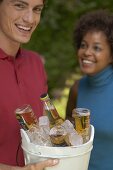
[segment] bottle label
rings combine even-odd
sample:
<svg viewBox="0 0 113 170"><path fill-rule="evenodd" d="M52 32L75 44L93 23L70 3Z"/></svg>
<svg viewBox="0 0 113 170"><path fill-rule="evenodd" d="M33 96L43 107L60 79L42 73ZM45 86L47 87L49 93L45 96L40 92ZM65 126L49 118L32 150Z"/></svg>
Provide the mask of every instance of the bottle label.
<svg viewBox="0 0 113 170"><path fill-rule="evenodd" d="M77 132L83 136L84 143L85 142L87 142L89 138L89 134L90 120L90 111L88 109L84 108L75 108L77 109L73 109L72 114L73 112L72 116L75 120L75 128Z"/></svg>
<svg viewBox="0 0 113 170"><path fill-rule="evenodd" d="M57 119L59 116L57 110L53 107L48 104L47 106L46 104L45 110L47 110L47 115L48 115L50 119Z"/></svg>
<svg viewBox="0 0 113 170"><path fill-rule="evenodd" d="M16 112L16 117L23 129L26 130L30 129L32 126L37 124L37 120L36 116L33 111L30 105L25 105L21 107L16 109L15 114Z"/></svg>

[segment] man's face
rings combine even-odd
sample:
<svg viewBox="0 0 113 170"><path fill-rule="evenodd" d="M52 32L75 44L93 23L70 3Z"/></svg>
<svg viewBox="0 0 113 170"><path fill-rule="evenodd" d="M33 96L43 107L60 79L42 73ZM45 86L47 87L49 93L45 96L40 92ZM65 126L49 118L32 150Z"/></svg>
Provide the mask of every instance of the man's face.
<svg viewBox="0 0 113 170"><path fill-rule="evenodd" d="M2 43L2 39L10 42L23 43L25 43L29 41L33 32L39 23L40 21L41 12L43 8L43 0L2 0L4 1L0 2L0 38Z"/></svg>

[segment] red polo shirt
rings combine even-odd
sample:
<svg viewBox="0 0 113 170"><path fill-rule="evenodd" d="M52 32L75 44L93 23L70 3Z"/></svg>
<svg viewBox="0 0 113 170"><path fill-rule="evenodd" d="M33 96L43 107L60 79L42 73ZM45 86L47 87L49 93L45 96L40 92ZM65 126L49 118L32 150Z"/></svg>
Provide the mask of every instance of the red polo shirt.
<svg viewBox="0 0 113 170"><path fill-rule="evenodd" d="M40 57L37 53L31 51L20 49L16 57L16 58L11 57L6 54L0 49L0 163L2 163L12 165L17 165L16 160L16 156L19 143L21 139L20 134L20 127L18 122L16 119L14 112L16 108L21 106L24 104L30 104L32 107L38 118L42 113L43 107L42 109L42 104L40 101L40 95L45 92L47 92L47 84L45 71ZM22 149L20 147L18 154L18 161L19 165L24 165Z"/></svg>

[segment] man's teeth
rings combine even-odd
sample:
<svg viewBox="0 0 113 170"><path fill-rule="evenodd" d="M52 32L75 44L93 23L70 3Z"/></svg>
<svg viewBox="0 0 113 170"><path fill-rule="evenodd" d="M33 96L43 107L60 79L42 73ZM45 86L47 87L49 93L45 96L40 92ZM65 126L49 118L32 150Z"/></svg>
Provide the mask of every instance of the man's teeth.
<svg viewBox="0 0 113 170"><path fill-rule="evenodd" d="M87 60L83 60L82 62L86 64L92 64L94 62Z"/></svg>
<svg viewBox="0 0 113 170"><path fill-rule="evenodd" d="M18 24L18 28L23 30L26 31L30 31L31 27L27 27L19 25Z"/></svg>

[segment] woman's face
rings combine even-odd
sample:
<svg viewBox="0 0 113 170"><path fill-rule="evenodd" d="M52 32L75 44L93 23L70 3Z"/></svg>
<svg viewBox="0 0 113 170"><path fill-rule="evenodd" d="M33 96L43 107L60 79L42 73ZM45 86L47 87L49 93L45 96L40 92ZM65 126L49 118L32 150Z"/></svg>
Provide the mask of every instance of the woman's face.
<svg viewBox="0 0 113 170"><path fill-rule="evenodd" d="M103 70L105 68L112 63L113 59L112 58L110 46L105 35L102 31L98 32L94 31L93 32L89 32L83 37L80 48L78 50L78 56L80 67L82 72L88 75L94 75L99 72Z"/></svg>
<svg viewBox="0 0 113 170"><path fill-rule="evenodd" d="M0 39L2 43L2 40L12 42L20 43L24 43L28 42L33 32L39 23L40 21L40 17L43 6L43 0L3 0L0 4Z"/></svg>

